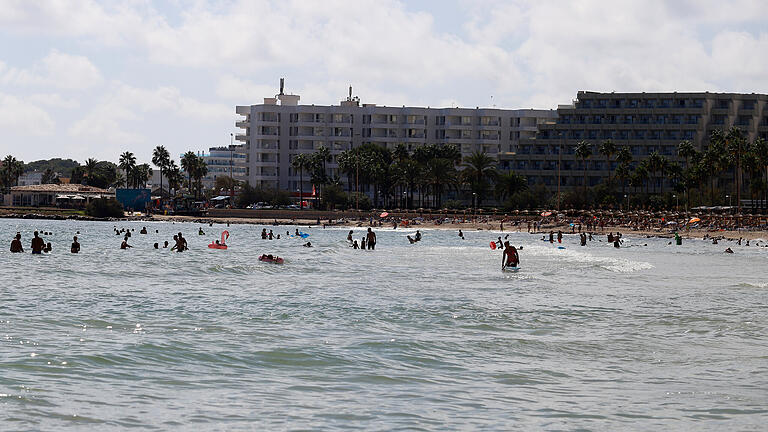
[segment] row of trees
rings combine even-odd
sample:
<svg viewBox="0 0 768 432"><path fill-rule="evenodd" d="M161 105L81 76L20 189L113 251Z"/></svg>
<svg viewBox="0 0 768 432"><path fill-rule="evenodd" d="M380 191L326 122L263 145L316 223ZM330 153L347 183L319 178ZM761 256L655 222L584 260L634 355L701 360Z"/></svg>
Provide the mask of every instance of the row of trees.
<svg viewBox="0 0 768 432"><path fill-rule="evenodd" d="M607 171L607 178L603 180L604 186L613 189L620 187L622 196L628 191L636 196L642 194L645 200L661 195L670 190L685 194L686 204L690 206L693 196L697 196L698 204L716 205L724 203L724 191L740 205L745 184L751 199L765 198L768 191L768 143L759 137L750 143L741 128L733 127L727 130L713 130L709 138L709 145L699 152L691 141L685 140L678 145L677 154L681 162L673 161L655 151L646 158L639 161L635 160L628 146L617 147L611 140L603 141L596 151L608 162L616 161L615 169ZM593 145L586 141L580 141L573 152L581 161L583 171L582 194L587 197L587 160L593 156ZM618 197L610 195L604 198L610 202L600 202L595 204L609 204Z"/></svg>
<svg viewBox="0 0 768 432"><path fill-rule="evenodd" d="M171 157L167 149L163 146L157 146L153 151L152 158L152 162L160 171L160 187L163 188L163 179L167 180L168 190L173 189L179 189L185 185L190 192L194 191L196 197L199 197L202 189L202 178L208 174L208 168L203 158L190 151L185 153L180 160L181 167L179 167ZM186 184L182 172L182 168L187 175Z"/></svg>
<svg viewBox="0 0 768 432"><path fill-rule="evenodd" d="M478 207L492 190L497 199L503 200L518 192L527 188L526 178L514 173L499 173L496 168L496 160L484 153L478 152L464 158L455 146L430 144L420 146L410 152L404 144L399 144L393 151L370 142L341 153L336 157L339 173L330 174L326 166L333 160L328 148L321 146L316 152L296 155L291 162L293 168L298 172L300 179L300 192L303 197L303 182L305 172L327 206L357 204L365 189L373 192L373 206L434 207L442 207L444 194L449 190L464 191L466 196L471 198ZM339 174L344 174L347 180L347 190L355 191L354 200L340 193L342 189Z"/></svg>

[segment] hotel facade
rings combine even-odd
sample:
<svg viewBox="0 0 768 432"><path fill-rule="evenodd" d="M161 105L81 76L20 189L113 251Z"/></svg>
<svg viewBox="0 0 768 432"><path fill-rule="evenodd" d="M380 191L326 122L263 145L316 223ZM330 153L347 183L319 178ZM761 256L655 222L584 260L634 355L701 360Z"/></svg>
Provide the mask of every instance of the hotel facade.
<svg viewBox="0 0 768 432"><path fill-rule="evenodd" d="M328 165L330 175L345 179L344 174L339 170L336 158L340 153L366 143L376 144L392 149L401 143L411 150L426 144L454 144L464 156L480 150L497 159L519 147L519 142L534 138L542 124L556 122L555 110L476 108L387 107L360 103L358 98L352 97L350 88L350 95L338 105L299 105L299 95L280 94L275 97L267 98L260 104L236 107L236 113L242 117L235 124L241 131L235 138L245 146L247 156L248 178L250 184L277 188L294 192L299 189L299 174L291 166L292 159L298 154L315 152L320 146L328 147L333 159ZM309 176L304 173L304 191L311 190Z"/></svg>
<svg viewBox="0 0 768 432"><path fill-rule="evenodd" d="M732 126L740 127L750 142L757 138L768 139L768 95L758 94L708 93L604 93L581 91L571 105L559 105L555 119L538 124L538 133L518 142L511 152L501 155L500 168L513 170L526 176L530 185L543 185L553 190L557 187L558 169L560 165L560 184L562 188L581 186L583 181L582 161L574 154L579 142L586 141L592 145L592 155L587 161L587 184L592 187L604 180L616 167L615 156L610 162L598 152L599 145L606 140L612 140L617 147L628 146L634 158L633 166L655 151L672 161L684 162L677 154L678 146L682 140L690 140L698 151L708 147L711 132L716 129L726 130ZM670 186L662 179L654 179L660 182L656 186Z"/></svg>

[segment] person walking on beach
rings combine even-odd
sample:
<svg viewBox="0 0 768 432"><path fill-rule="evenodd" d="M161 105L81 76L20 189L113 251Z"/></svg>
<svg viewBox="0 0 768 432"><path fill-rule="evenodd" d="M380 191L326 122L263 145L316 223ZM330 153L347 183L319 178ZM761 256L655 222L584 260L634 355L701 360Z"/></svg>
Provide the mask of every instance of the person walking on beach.
<svg viewBox="0 0 768 432"><path fill-rule="evenodd" d="M502 268L507 267L517 267L519 263L519 255L516 248L507 241L504 244L505 248L503 252Z"/></svg>
<svg viewBox="0 0 768 432"><path fill-rule="evenodd" d="M369 226L366 236L367 248L369 250L375 250L376 239L376 235Z"/></svg>
<svg viewBox="0 0 768 432"><path fill-rule="evenodd" d="M39 237L39 233L35 230L34 235L34 236L31 242L32 254L41 254L43 249L45 246L44 240L43 239Z"/></svg>
<svg viewBox="0 0 768 432"><path fill-rule="evenodd" d="M10 252L15 253L22 253L24 252L23 247L21 241L21 235L18 231L15 237L12 241L10 245Z"/></svg>

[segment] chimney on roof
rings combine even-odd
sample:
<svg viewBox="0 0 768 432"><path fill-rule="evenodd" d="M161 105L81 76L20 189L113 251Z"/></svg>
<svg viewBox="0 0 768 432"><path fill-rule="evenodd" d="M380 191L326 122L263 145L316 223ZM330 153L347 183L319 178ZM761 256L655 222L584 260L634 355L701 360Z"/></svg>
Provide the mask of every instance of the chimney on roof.
<svg viewBox="0 0 768 432"><path fill-rule="evenodd" d="M279 91L279 95L283 95L284 93L284 79L282 76L280 79Z"/></svg>

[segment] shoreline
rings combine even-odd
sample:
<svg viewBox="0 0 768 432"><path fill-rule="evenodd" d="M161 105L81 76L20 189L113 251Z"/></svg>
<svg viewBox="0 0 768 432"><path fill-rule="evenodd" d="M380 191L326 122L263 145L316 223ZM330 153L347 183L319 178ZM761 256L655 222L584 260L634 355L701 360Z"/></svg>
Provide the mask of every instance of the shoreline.
<svg viewBox="0 0 768 432"><path fill-rule="evenodd" d="M173 222L199 224L238 224L272 226L277 225L296 226L318 226L318 218L312 219L290 217L239 217L166 215L154 214L146 216L129 216L121 218L95 218L68 210L48 209L31 209L27 212L7 209L0 209L0 219L70 220L111 222ZM768 240L768 229L760 229L716 230L700 228L688 228L677 231L683 239L704 239L715 238L735 241L741 238L745 240ZM420 221L416 224L397 227L406 230L427 229L501 232L498 219L489 221L470 221L451 223L436 223L432 221ZM595 236L605 235L610 232L620 232L625 236L640 238L673 238L675 231L667 228L637 229L623 225L610 225L590 232ZM324 212L319 225L334 227L357 228L366 228L370 226L381 229L391 229L392 222L375 220L373 226L369 223L371 215L364 221L340 218L338 213ZM561 231L567 236L580 234L578 230L572 231L568 222L543 224L539 231L528 233L532 235L546 235L551 231ZM519 219L517 225L512 222L505 222L504 232L527 233L527 221Z"/></svg>

